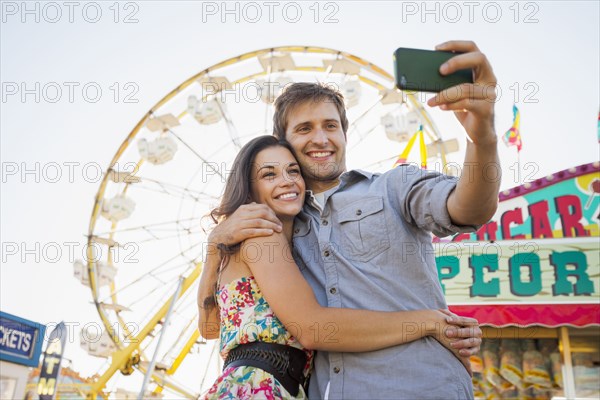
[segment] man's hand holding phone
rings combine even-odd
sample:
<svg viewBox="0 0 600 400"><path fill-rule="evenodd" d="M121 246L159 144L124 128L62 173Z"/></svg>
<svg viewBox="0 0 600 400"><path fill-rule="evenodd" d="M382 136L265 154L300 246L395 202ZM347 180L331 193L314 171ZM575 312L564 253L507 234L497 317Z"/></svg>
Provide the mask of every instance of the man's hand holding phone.
<svg viewBox="0 0 600 400"><path fill-rule="evenodd" d="M473 41L449 41L436 46L436 50L457 52L461 53L449 59L438 69L442 75L448 75L463 69L473 69L473 83L465 83L443 90L427 102L432 107L438 106L444 110L452 110L474 144L496 146L497 140L494 125L494 107L496 99L496 89L497 81L490 64L486 57L479 49Z"/></svg>

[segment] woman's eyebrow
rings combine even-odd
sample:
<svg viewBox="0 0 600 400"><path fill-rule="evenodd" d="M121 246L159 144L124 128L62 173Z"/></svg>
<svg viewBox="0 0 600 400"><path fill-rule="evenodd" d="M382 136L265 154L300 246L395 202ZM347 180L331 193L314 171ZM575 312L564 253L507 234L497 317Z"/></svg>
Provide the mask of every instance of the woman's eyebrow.
<svg viewBox="0 0 600 400"><path fill-rule="evenodd" d="M257 170L260 171L261 171L261 170L266 168L270 169L274 169L275 167L275 165L265 165L261 167Z"/></svg>

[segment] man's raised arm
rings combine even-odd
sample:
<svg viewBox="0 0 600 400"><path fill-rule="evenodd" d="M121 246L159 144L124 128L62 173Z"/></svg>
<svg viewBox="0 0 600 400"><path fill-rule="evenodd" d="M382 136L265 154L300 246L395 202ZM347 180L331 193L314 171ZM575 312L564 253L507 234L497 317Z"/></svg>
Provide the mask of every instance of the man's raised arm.
<svg viewBox="0 0 600 400"><path fill-rule="evenodd" d="M497 210L498 196L501 178L501 169L497 149L497 137L494 125L494 107L496 99L496 78L488 61L472 41L450 41L437 46L435 50L463 52L464 53L453 57L439 69L445 75L460 69L472 68L474 72L474 83L459 85L441 92L427 102L431 106L439 106L442 110L453 110L456 117L465 129L471 141L467 145L463 171L455 189L449 197L447 203L448 212L455 225L479 225L487 223Z"/></svg>

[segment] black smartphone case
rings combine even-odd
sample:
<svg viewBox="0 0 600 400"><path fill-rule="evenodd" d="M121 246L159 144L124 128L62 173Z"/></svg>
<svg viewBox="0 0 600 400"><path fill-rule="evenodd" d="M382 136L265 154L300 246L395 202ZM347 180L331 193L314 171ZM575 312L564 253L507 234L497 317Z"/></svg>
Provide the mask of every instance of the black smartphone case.
<svg viewBox="0 0 600 400"><path fill-rule="evenodd" d="M442 64L452 57L461 53L404 48L398 48L394 53L394 69L396 82L396 86L402 90L424 92L439 92L448 88L464 83L473 83L473 74L471 69L458 70L452 74L444 76L439 73L439 69Z"/></svg>

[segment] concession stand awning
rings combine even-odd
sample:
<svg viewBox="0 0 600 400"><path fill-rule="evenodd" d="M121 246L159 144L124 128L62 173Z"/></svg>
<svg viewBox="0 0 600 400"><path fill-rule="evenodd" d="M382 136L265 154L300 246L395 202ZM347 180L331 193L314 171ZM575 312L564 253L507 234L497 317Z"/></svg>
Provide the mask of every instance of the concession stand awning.
<svg viewBox="0 0 600 400"><path fill-rule="evenodd" d="M439 278L450 308L455 313L476 318L485 332L481 355L472 360L476 371L474 379L476 398L600 398L600 163L595 162L571 168L502 192L498 210L494 218L475 233L458 235L449 239L433 238Z"/></svg>

